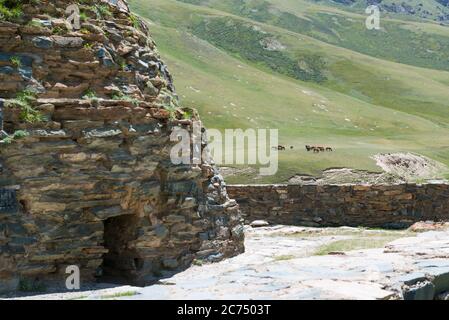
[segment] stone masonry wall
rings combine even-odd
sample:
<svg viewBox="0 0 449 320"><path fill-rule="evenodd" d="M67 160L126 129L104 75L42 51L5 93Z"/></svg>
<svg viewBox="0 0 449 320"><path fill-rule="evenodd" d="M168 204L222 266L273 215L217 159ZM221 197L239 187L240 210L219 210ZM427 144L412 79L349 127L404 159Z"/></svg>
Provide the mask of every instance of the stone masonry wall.
<svg viewBox="0 0 449 320"><path fill-rule="evenodd" d="M417 221L428 220L438 221L442 220L449 221L449 184L405 184L401 185L303 185L230 185L227 189L231 197L237 200L247 223L256 220L265 220L273 224L308 226L358 226L399 228L406 227Z"/></svg>
<svg viewBox="0 0 449 320"><path fill-rule="evenodd" d="M179 108L170 73L157 52L146 25L130 13L125 1L78 1L83 17L81 30L70 31L66 25L65 7L72 2L43 0L37 5L32 0L21 2L22 16L0 22L0 131L0 163L0 290L39 289L46 285L65 286L67 265L80 266L82 284L101 278L135 284L146 284L187 267L196 259L207 262L217 261L243 252L243 229L238 205L228 197L223 179L211 161L206 159L199 165L174 165L170 159L171 142L170 135L176 126L192 131L192 120L199 120L195 111Z"/></svg>

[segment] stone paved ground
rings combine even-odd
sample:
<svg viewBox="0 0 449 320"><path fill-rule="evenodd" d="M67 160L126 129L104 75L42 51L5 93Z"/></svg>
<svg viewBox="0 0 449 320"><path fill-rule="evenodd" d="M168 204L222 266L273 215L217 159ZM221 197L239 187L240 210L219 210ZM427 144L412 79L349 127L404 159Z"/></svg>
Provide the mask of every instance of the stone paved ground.
<svg viewBox="0 0 449 320"><path fill-rule="evenodd" d="M400 231L367 230L351 228L331 228L323 229L277 226L255 229L247 228L246 253L219 263L200 266L193 266L187 270L161 282L161 284L140 288L127 286L84 292L57 294L30 297L27 299L243 299L388 299L401 298L404 289L408 297L415 298L432 297L438 293L449 289L449 229L419 233ZM378 238L394 240L381 248L355 250L343 252L338 249L376 246ZM403 287L405 282L409 287Z"/></svg>

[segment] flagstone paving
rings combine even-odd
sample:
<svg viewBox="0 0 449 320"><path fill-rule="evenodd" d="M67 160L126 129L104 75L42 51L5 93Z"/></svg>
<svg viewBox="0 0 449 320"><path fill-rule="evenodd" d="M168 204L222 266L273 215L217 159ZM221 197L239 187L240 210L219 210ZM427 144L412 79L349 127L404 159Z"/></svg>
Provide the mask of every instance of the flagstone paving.
<svg viewBox="0 0 449 320"><path fill-rule="evenodd" d="M246 227L246 252L239 256L214 264L196 265L157 284L143 288L125 286L82 292L52 294L27 298L31 299L217 299L390 299L400 299L404 297L411 299L432 299L445 291L449 291L449 230L432 231L420 233L397 231L368 230L352 228L333 228L319 229L281 226L258 228ZM348 239L350 244L371 246L370 239L382 237L394 240L380 248L330 252L324 255L320 249L333 243L344 243ZM318 251L322 255L315 255Z"/></svg>

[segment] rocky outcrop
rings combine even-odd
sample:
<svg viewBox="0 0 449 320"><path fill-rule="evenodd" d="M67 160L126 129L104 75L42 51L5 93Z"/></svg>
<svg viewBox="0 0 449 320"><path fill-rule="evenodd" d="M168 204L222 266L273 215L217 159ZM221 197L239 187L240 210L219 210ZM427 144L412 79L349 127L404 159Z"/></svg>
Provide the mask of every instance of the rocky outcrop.
<svg viewBox="0 0 449 320"><path fill-rule="evenodd" d="M264 220L273 224L319 227L328 226L358 226L392 228L405 228L418 221L449 221L449 184L443 183L433 184L359 185L234 185L228 186L229 195L238 201L246 222L257 220Z"/></svg>
<svg viewBox="0 0 449 320"><path fill-rule="evenodd" d="M3 123L0 146L0 291L39 287L43 284L64 285L67 265L77 265L81 269L82 284L100 278L137 284L146 284L187 267L196 259L210 263L243 252L243 232L239 208L235 201L229 199L223 179L211 161L205 160L199 165L174 165L170 159L170 151L175 142L169 140L174 128L181 127L191 131L193 120L199 120L195 110L180 109L168 68L160 58L146 25L130 13L125 1L79 1L81 29L71 31L66 19L66 1L43 0L37 7L31 0L20 5L21 15L0 22L0 118Z"/></svg>

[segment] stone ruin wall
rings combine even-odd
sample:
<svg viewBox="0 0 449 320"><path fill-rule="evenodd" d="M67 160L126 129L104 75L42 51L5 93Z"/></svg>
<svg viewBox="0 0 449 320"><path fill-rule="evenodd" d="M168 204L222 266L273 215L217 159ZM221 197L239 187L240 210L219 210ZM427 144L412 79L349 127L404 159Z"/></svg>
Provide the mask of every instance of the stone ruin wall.
<svg viewBox="0 0 449 320"><path fill-rule="evenodd" d="M134 284L146 284L187 267L196 259L207 262L217 261L243 252L243 228L238 204L227 196L225 183L210 159L199 165L173 165L170 159L170 135L175 127L192 128L192 120L199 119L195 111L179 108L170 73L159 55L146 25L132 16L124 1L83 1L80 7L85 17L80 31L68 31L65 19L66 1L43 1L37 6L28 0L22 7L24 14L18 21L0 21L0 107L0 122L3 126L0 148L0 291L47 285L65 285L67 265L80 266L82 282L113 279ZM104 17L92 8L102 2L111 13ZM19 95L30 91L34 94L21 99Z"/></svg>
<svg viewBox="0 0 449 320"><path fill-rule="evenodd" d="M405 228L418 221L449 221L449 184L403 184L399 185L257 185L229 185L227 189L230 197L236 199L239 204L246 223L258 220L264 220L272 224L277 224L318 227L339 226L356 226L391 228Z"/></svg>

